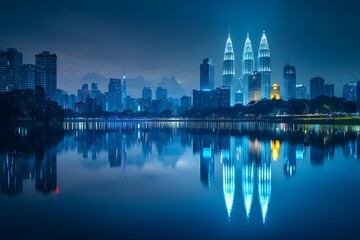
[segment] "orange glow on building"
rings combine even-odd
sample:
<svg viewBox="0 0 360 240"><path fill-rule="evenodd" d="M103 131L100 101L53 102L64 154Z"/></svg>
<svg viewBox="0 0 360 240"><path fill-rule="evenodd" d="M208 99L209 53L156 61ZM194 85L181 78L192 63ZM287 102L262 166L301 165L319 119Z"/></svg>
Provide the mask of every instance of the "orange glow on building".
<svg viewBox="0 0 360 240"><path fill-rule="evenodd" d="M279 100L280 98L280 87L276 84L274 84L271 86L270 99L274 99Z"/></svg>

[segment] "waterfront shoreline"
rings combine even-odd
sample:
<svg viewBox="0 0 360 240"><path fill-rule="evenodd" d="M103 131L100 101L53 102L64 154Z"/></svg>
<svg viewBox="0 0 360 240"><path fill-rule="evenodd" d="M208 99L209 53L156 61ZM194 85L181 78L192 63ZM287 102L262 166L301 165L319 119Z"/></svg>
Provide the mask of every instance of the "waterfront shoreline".
<svg viewBox="0 0 360 240"><path fill-rule="evenodd" d="M234 119L224 118L216 118L218 119L210 118L206 118L202 119L196 118L116 118L112 119L100 118L65 118L63 122L263 122L278 123L301 124L315 124L338 125L360 125L360 117L308 117L300 116L292 117L285 116L283 117L270 117L238 118Z"/></svg>

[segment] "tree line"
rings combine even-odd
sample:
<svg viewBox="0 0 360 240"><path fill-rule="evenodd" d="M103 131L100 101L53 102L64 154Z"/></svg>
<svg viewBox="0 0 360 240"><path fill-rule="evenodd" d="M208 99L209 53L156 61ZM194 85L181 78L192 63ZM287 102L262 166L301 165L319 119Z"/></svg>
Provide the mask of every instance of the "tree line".
<svg viewBox="0 0 360 240"><path fill-rule="evenodd" d="M45 91L42 86L36 86L35 89L14 90L0 94L0 121L5 122L11 122L23 120L30 121L43 124L48 125L52 123L59 123L63 122L64 118L64 110L56 102L52 101L46 97Z"/></svg>
<svg viewBox="0 0 360 240"><path fill-rule="evenodd" d="M249 116L249 115L258 117L261 116L275 116L287 114L288 115L298 115L313 114L317 113L322 114L347 113L345 114L354 113L357 111L357 104L351 101L347 101L343 98L323 96L320 96L310 100L306 99L292 99L287 101L274 99L270 100L264 99L258 102L251 102L246 106L239 104L229 108L222 107L213 109L192 109L184 113L182 117L195 118L211 117L216 118L236 118Z"/></svg>

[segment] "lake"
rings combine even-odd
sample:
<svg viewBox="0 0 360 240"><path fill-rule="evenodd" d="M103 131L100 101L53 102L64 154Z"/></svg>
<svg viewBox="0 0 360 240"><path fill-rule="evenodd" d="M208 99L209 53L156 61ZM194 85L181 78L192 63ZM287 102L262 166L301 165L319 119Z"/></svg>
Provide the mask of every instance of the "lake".
<svg viewBox="0 0 360 240"><path fill-rule="evenodd" d="M65 122L62 129L51 130L22 126L2 128L0 152L0 211L1 239L237 239L264 238L301 239L360 239L359 223L360 207L360 126L304 125L250 122L193 122L113 121L87 122Z"/></svg>

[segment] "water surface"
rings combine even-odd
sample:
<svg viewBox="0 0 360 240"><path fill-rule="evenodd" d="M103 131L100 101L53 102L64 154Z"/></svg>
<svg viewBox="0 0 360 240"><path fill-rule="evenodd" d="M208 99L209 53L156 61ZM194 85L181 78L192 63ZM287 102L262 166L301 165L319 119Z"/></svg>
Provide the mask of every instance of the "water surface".
<svg viewBox="0 0 360 240"><path fill-rule="evenodd" d="M143 122L66 122L62 130L35 129L24 126L2 130L0 153L0 178L1 182L0 211L1 236L5 239L63 239L70 238L99 239L192 239L296 238L359 239L360 234L358 230L360 209L360 126L299 125L256 123L212 122Z"/></svg>

